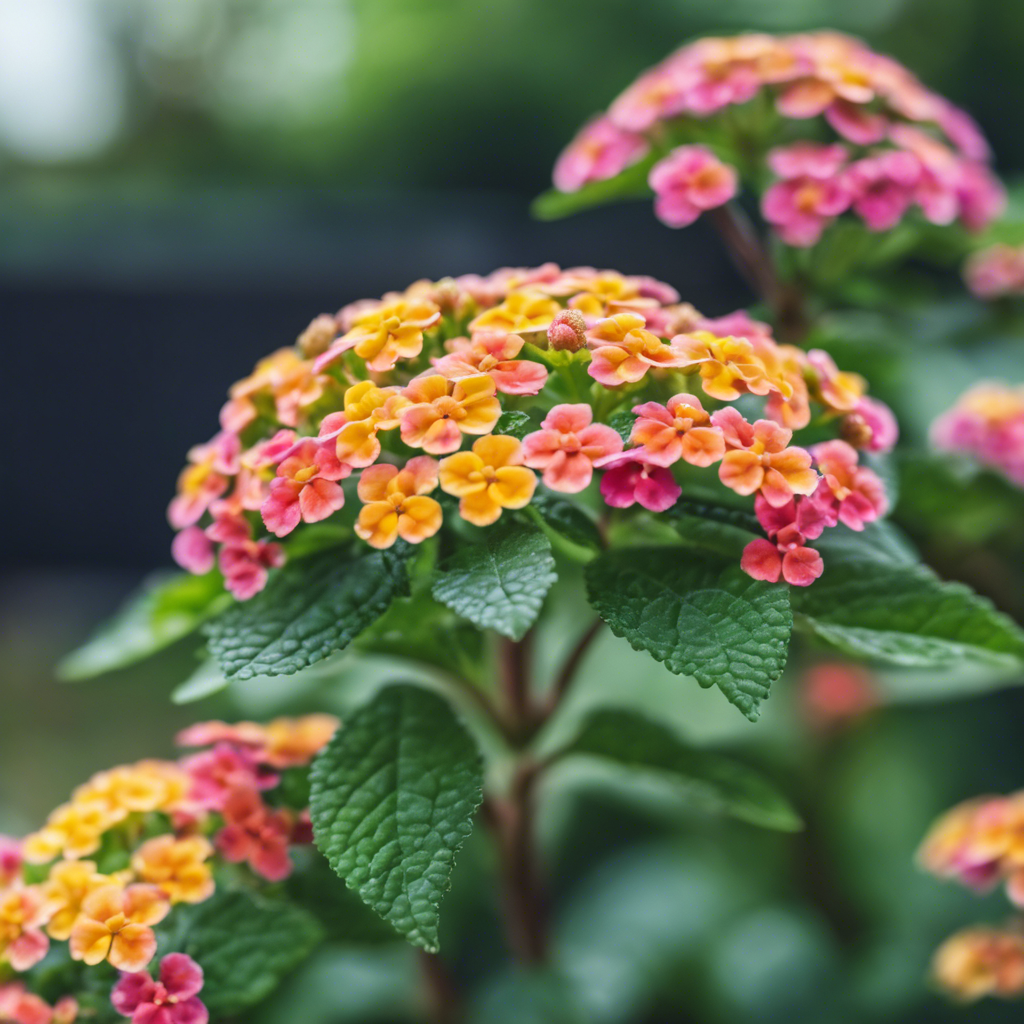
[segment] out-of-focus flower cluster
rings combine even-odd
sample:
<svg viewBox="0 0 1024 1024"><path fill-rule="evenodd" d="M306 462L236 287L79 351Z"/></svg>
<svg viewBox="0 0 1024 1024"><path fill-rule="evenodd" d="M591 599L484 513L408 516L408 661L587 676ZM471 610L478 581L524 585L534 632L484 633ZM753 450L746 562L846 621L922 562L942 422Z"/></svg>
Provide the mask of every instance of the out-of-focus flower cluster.
<svg viewBox="0 0 1024 1024"><path fill-rule="evenodd" d="M964 274L967 285L976 296L983 299L993 299L1024 294L1024 246L1012 246L1004 244L997 244L977 251L966 262Z"/></svg>
<svg viewBox="0 0 1024 1024"><path fill-rule="evenodd" d="M829 31L784 36L757 34L701 39L683 47L640 76L601 115L587 124L559 158L553 175L556 189L572 193L590 182L610 179L649 155L654 162L648 175L658 217L673 228L683 226L735 196L742 178L762 196L762 214L788 244L801 247L814 245L828 223L850 210L872 231L889 231L914 207L931 223L943 225L958 221L973 231L984 227L1001 212L1005 194L989 167L989 149L973 119L950 102L924 87L907 68L850 37ZM752 117L731 116L734 108L749 106Z"/></svg>
<svg viewBox="0 0 1024 1024"><path fill-rule="evenodd" d="M178 736L179 746L200 749L176 761L145 761L100 772L73 792L70 800L53 811L41 829L19 841L0 836L0 974L30 972L45 957L53 942L66 943L71 959L92 966L107 962L123 973L113 992L114 1008L137 1021L173 1024L205 1024L208 1015L197 995L202 986L202 970L188 958L172 953L163 957L157 982L145 971L158 952L156 928L180 904L200 904L211 897L227 864L246 864L255 875L270 882L284 880L292 871L289 846L312 841L308 808L290 806L281 784L283 771L305 767L332 736L339 722L326 714L279 720L267 724L209 722L188 729ZM23 1024L69 1024L78 1014L74 992L51 1008L25 986L32 976L0 986L0 1020Z"/></svg>
<svg viewBox="0 0 1024 1024"><path fill-rule="evenodd" d="M438 533L444 519L438 491L458 499L459 516L481 528L530 503L538 484L569 495L584 491L600 474L600 492L607 506L665 512L681 496L680 470L716 467L719 481L738 495L750 497L767 535L743 560L748 573L805 586L821 573L821 559L804 544L838 521L858 530L887 510L880 478L859 462L858 450L885 451L895 443L898 428L889 409L866 395L863 379L840 371L826 353L776 344L768 327L740 312L717 320L705 318L662 282L584 267L565 270L549 265L416 284L315 319L296 343L260 362L252 375L232 388L215 438L191 451L169 511L177 562L191 571L204 574L218 564L229 590L242 600L256 594L286 555L278 542L302 523L319 523L343 510L348 479L361 506L353 524L355 533L372 547L388 548L399 538L414 545ZM806 449L791 442L814 416L817 428L830 423L838 437ZM750 422L732 403L749 395L763 400L763 417ZM502 416L513 411L531 424L521 440L503 429ZM636 417L626 439L610 425L616 412Z"/></svg>
<svg viewBox="0 0 1024 1024"><path fill-rule="evenodd" d="M932 827L918 851L918 862L924 869L940 877L953 879L981 893L1003 883L1008 899L1018 908L1024 908L1024 792L1005 796L983 797L967 801L946 812ZM1024 995L1024 932L1019 921L1004 928L976 927L955 934L939 948L932 964L936 981L957 999L972 1000L988 995L1007 997Z"/></svg>
<svg viewBox="0 0 1024 1024"><path fill-rule="evenodd" d="M932 426L932 441L940 449L968 454L983 464L999 471L1018 486L1024 486L1024 385L1012 386L997 382L982 382L967 391L952 409L938 417Z"/></svg>

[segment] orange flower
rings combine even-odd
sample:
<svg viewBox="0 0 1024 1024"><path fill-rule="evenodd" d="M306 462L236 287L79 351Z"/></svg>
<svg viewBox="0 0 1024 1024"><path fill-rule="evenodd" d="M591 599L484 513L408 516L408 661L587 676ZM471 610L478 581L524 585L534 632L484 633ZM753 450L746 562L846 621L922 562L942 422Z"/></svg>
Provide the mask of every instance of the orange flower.
<svg viewBox="0 0 1024 1024"><path fill-rule="evenodd" d="M610 387L641 380L650 368L670 368L686 366L687 356L674 341L667 345L657 335L645 329L646 319L637 313L620 313L600 321L587 332L588 344L592 352L592 360L588 368L589 374L600 383Z"/></svg>
<svg viewBox="0 0 1024 1024"><path fill-rule="evenodd" d="M312 714L296 718L277 718L265 726L262 759L268 764L277 768L283 768L306 765L330 740L340 725L339 719L330 714Z"/></svg>
<svg viewBox="0 0 1024 1024"><path fill-rule="evenodd" d="M938 984L956 998L966 1002L990 995L1006 998L1017 996L1024 992L1024 936L1018 932L978 926L953 935L938 949L933 960L933 974Z"/></svg>
<svg viewBox="0 0 1024 1024"><path fill-rule="evenodd" d="M503 435L490 435L475 441L471 452L459 452L442 460L439 469L440 484L444 491L460 498L459 511L463 518L477 526L485 526L497 521L504 508L517 509L526 506L532 498L536 485L536 475L522 465L523 459L522 443L515 438Z"/></svg>
<svg viewBox="0 0 1024 1024"><path fill-rule="evenodd" d="M539 291L524 289L511 291L503 303L480 314L468 325L471 332L489 331L520 334L545 331L562 308L558 302Z"/></svg>
<svg viewBox="0 0 1024 1024"><path fill-rule="evenodd" d="M420 456L410 460L401 471L394 465L376 465L364 470L358 485L358 496L366 503L360 513L355 528L356 534L375 548L391 547L399 536L410 543L418 543L438 532L442 522L442 510L437 501L425 495L436 488L438 481L437 463L428 456Z"/></svg>
<svg viewBox="0 0 1024 1024"><path fill-rule="evenodd" d="M39 887L17 885L0 891L0 963L6 960L15 971L22 972L31 968L45 956L49 948L49 941L41 929L48 919L51 907Z"/></svg>
<svg viewBox="0 0 1024 1024"><path fill-rule="evenodd" d="M494 426L501 414L501 405L496 396L496 384L488 374L479 374L451 382L439 374L413 380L404 393L410 404L402 411L400 419L402 440L411 447L421 448L432 454L443 454L456 451L461 446L463 434L480 435L488 433Z"/></svg>
<svg viewBox="0 0 1024 1024"><path fill-rule="evenodd" d="M376 432L398 427L398 413L410 403L395 387L381 388L369 380L346 389L343 412L328 415L322 423L319 434L321 438L336 437L336 457L343 463L359 469L370 465L379 457L381 446Z"/></svg>
<svg viewBox="0 0 1024 1024"><path fill-rule="evenodd" d="M733 401L746 392L764 396L773 391L780 392L787 400L792 394L792 386L781 377L771 378L764 360L758 356L751 341L745 338L731 337L720 338L706 331L698 331L688 335L678 335L673 340L685 357L684 368L699 367L704 392L709 396L725 401Z"/></svg>
<svg viewBox="0 0 1024 1024"><path fill-rule="evenodd" d="M72 859L88 856L99 849L104 832L126 818L128 811L112 809L105 801L77 801L59 806L53 811L43 829L25 838L23 849L25 860L30 863L43 864L62 854Z"/></svg>
<svg viewBox="0 0 1024 1024"><path fill-rule="evenodd" d="M254 420L261 411L256 400L258 396L267 396L279 422L292 428L298 424L301 412L321 398L331 379L321 375L312 362L303 358L292 348L283 348L260 361L251 375L233 385L229 392L229 400L221 410L221 423L225 430L238 433Z"/></svg>
<svg viewBox="0 0 1024 1024"><path fill-rule="evenodd" d="M167 834L148 840L136 851L132 859L132 869L141 880L156 886L167 896L171 903L199 903L210 897L215 890L210 866L204 862L213 854L213 848L206 838L196 835L180 838Z"/></svg>
<svg viewBox="0 0 1024 1024"><path fill-rule="evenodd" d="M409 301L399 298L394 301L381 303L354 316L352 328L317 360L316 369L321 369L350 348L365 361L368 368L376 373L392 370L398 360L415 358L422 351L424 331L435 325L442 318L439 308L432 301L418 300Z"/></svg>
<svg viewBox="0 0 1024 1024"><path fill-rule="evenodd" d="M138 972L147 966L155 954L157 945L152 926L163 920L170 908L169 900L155 885L135 884L123 889L116 885L104 886L90 893L83 901L80 915L73 927L70 937L71 958L93 966L107 960L117 969L131 973Z"/></svg>
<svg viewBox="0 0 1024 1024"><path fill-rule="evenodd" d="M83 900L92 892L101 887L111 884L111 878L97 872L95 863L86 860L60 861L51 867L48 878L43 887L47 898L52 907L52 915L47 926L47 931L51 938L61 941L67 941L80 912Z"/></svg>
<svg viewBox="0 0 1024 1024"><path fill-rule="evenodd" d="M146 760L133 765L121 766L95 774L88 782L73 792L74 804L96 802L107 806L112 813L166 811L171 810L186 797L189 786L188 775L174 763L154 760Z"/></svg>

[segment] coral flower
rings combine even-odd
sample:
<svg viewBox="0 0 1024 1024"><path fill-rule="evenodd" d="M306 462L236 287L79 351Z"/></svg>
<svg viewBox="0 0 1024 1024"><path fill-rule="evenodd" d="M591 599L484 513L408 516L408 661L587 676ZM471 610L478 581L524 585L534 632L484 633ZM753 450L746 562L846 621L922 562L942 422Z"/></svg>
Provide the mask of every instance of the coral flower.
<svg viewBox="0 0 1024 1024"><path fill-rule="evenodd" d="M272 410L282 425L296 427L302 412L322 397L330 379L321 376L310 361L302 358L293 348L282 348L259 362L251 376L238 382L230 389L229 400L221 410L221 425L227 431L238 433L255 420L261 411L261 405L268 404L267 412ZM257 402L265 396L269 402Z"/></svg>
<svg viewBox="0 0 1024 1024"><path fill-rule="evenodd" d="M848 440L857 447L876 453L886 453L893 449L899 437L898 421L892 411L884 402L863 395L854 408L844 419L842 426L844 439ZM858 438L854 441L846 435L850 431Z"/></svg>
<svg viewBox="0 0 1024 1024"><path fill-rule="evenodd" d="M382 450L377 431L393 429L398 426L398 416L402 408L409 404L397 387L380 388L371 381L365 381L345 390L343 410L329 415L322 421L319 433L321 440L334 439L337 459L355 468L362 468L375 462Z"/></svg>
<svg viewBox="0 0 1024 1024"><path fill-rule="evenodd" d="M280 777L272 772L262 770L253 752L247 747L240 747L231 742L216 742L212 749L198 753L186 759L182 765L191 777L190 799L203 809L220 811L228 795L235 789L242 787L266 789L276 786Z"/></svg>
<svg viewBox="0 0 1024 1024"><path fill-rule="evenodd" d="M452 339L445 344L449 354L432 360L435 372L452 381L481 374L488 374L494 381L497 391L515 395L537 395L547 381L548 372L541 363L526 359L516 359L524 344L523 339L514 334L479 333L471 339L461 338Z"/></svg>
<svg viewBox="0 0 1024 1024"><path fill-rule="evenodd" d="M677 336L671 340L684 368L699 367L703 391L711 397L731 402L745 393L764 395L776 390L787 398L792 394L792 388L783 378L771 379L763 359L758 355L751 340L741 337L720 338L706 331L698 331L692 334Z"/></svg>
<svg viewBox="0 0 1024 1024"><path fill-rule="evenodd" d="M765 220L774 225L783 241L795 247L808 247L816 244L826 226L849 207L853 199L853 195L845 178L823 179L806 176L775 182L765 193L762 199L762 212Z"/></svg>
<svg viewBox="0 0 1024 1024"><path fill-rule="evenodd" d="M663 406L652 401L632 408L638 417L633 427L630 442L644 447L649 464L669 466L682 459L695 466L706 467L720 460L725 452L725 442L721 431L712 426L710 416L704 409L699 399L691 394L676 394Z"/></svg>
<svg viewBox="0 0 1024 1024"><path fill-rule="evenodd" d="M16 1024L74 1024L78 1014L78 1002L72 997L63 997L52 1007L40 997L26 991L24 985L20 983L0 984L0 1021Z"/></svg>
<svg viewBox="0 0 1024 1024"><path fill-rule="evenodd" d="M1015 247L1003 244L997 244L974 253L965 264L964 275L969 288L978 298L991 299L1003 296L1024 293L1024 247Z"/></svg>
<svg viewBox="0 0 1024 1024"><path fill-rule="evenodd" d="M171 553L174 560L181 568L196 575L204 575L212 570L216 562L214 544L202 528L193 525L177 532L172 542Z"/></svg>
<svg viewBox="0 0 1024 1024"><path fill-rule="evenodd" d="M280 538L292 532L300 522L315 523L327 518L344 505L344 493L337 481L351 474L351 467L338 460L333 443L305 437L295 445L288 456L279 463L277 477L271 482L269 495L261 508L262 518L268 529Z"/></svg>
<svg viewBox="0 0 1024 1024"><path fill-rule="evenodd" d="M7 886L20 877L23 860L21 845L19 841L8 836L0 835L0 888Z"/></svg>
<svg viewBox="0 0 1024 1024"><path fill-rule="evenodd" d="M936 982L952 996L964 1002L970 1002L989 995L1009 999L1024 993L1024 934L1014 931L980 926L962 931L950 937L937 951L933 959L932 970Z"/></svg>
<svg viewBox="0 0 1024 1024"><path fill-rule="evenodd" d="M769 539L757 538L745 547L741 560L741 569L754 578L775 583L781 578L793 586L808 586L821 575L824 568L820 553L806 546L806 541L820 536L827 525L832 525L825 511L811 497L792 500L779 507L773 507L760 493L755 499L755 510L759 521L768 534Z"/></svg>
<svg viewBox="0 0 1024 1024"><path fill-rule="evenodd" d="M51 915L46 929L51 938L61 941L67 941L80 912L83 900L92 892L112 883L112 878L97 872L95 863L85 860L60 861L51 867L44 888L46 897L51 907Z"/></svg>
<svg viewBox="0 0 1024 1024"><path fill-rule="evenodd" d="M434 303L422 300L411 302L400 299L393 302L381 303L356 315L350 329L316 360L313 368L318 371L334 362L346 351L353 349L356 355L363 359L369 369L375 372L385 372L393 369L399 359L412 359L422 351L424 331L434 326L441 319L441 312Z"/></svg>
<svg viewBox="0 0 1024 1024"><path fill-rule="evenodd" d="M726 486L744 496L760 491L771 506L779 507L786 504L795 494L808 495L814 492L820 478L811 467L811 454L800 447L787 447L793 432L769 420L758 420L753 424L748 423L735 408L718 410L712 417L712 423L722 429L727 449L719 470L719 477Z"/></svg>
<svg viewBox="0 0 1024 1024"><path fill-rule="evenodd" d="M238 472L241 445L236 435L222 430L207 444L194 446L188 453L189 464L180 474L177 485L177 494L168 507L168 520L174 529L182 529L197 522L216 499L227 490L230 476Z"/></svg>
<svg viewBox="0 0 1024 1024"><path fill-rule="evenodd" d="M675 148L651 169L648 182L655 195L655 214L669 227L683 227L693 222L705 211L723 205L735 196L737 189L737 175L734 169L721 161L705 146L688 145Z"/></svg>
<svg viewBox="0 0 1024 1024"><path fill-rule="evenodd" d="M420 448L432 454L444 454L456 451L461 446L463 434L482 435L491 431L501 414L501 405L497 398L494 379L485 374L461 378L452 384L442 375L437 374L412 381L404 394L410 404L402 410L400 420L402 442L412 447Z"/></svg>
<svg viewBox="0 0 1024 1024"><path fill-rule="evenodd" d="M692 81L691 77L683 73L678 65L666 62L646 72L623 92L613 103L609 109L609 117L613 124L626 131L635 132L645 132L661 118L673 116L686 110L687 90Z"/></svg>
<svg viewBox="0 0 1024 1024"><path fill-rule="evenodd" d="M834 517L853 530L860 531L869 523L884 515L889 505L882 480L871 469L859 465L857 451L843 440L833 440L812 446L811 453L823 477L816 494L819 505L832 507Z"/></svg>
<svg viewBox="0 0 1024 1024"><path fill-rule="evenodd" d="M666 344L656 335L645 329L645 317L635 313L620 313L600 321L586 333L592 354L592 360L588 368L589 375L608 387L640 381L651 368L669 368L686 366L688 360L675 344Z"/></svg>
<svg viewBox="0 0 1024 1024"><path fill-rule="evenodd" d="M241 601L250 599L262 590L267 582L269 569L283 566L286 556L280 545L262 540L256 541L251 538L251 525L243 519L235 523L234 531L228 537L222 534L214 538L223 542L218 555L218 565L225 579L226 589ZM212 537L213 526L209 532Z"/></svg>
<svg viewBox="0 0 1024 1024"><path fill-rule="evenodd" d="M29 970L45 956L49 948L49 940L42 930L52 911L52 905L40 887L16 885L0 891L0 963L6 960L15 971L22 972Z"/></svg>
<svg viewBox="0 0 1024 1024"><path fill-rule="evenodd" d="M177 838L172 835L160 835L143 843L131 858L132 869L142 881L157 886L172 903L199 903L210 897L215 889L210 866L204 862L213 854L213 846L202 836L196 835Z"/></svg>
<svg viewBox="0 0 1024 1024"><path fill-rule="evenodd" d="M92 892L83 900L81 914L73 927L70 937L71 957L92 966L107 960L116 968L130 972L142 970L153 958L157 944L152 926L163 920L170 908L169 900L155 885L133 884L124 889L116 885L104 886Z"/></svg>
<svg viewBox="0 0 1024 1024"><path fill-rule="evenodd" d="M553 490L575 494L585 489L591 481L594 461L622 450L623 443L619 434L609 426L592 423L593 411L588 404L559 404L551 410L541 424L542 429L526 436L523 441L524 462L530 468L543 470L542 478L545 485Z"/></svg>
<svg viewBox="0 0 1024 1024"><path fill-rule="evenodd" d="M338 718L328 714L312 714L294 718L276 718L263 727L263 742L261 758L266 764L279 769L307 765L331 739L341 724Z"/></svg>
<svg viewBox="0 0 1024 1024"><path fill-rule="evenodd" d="M643 135L618 128L608 117L598 117L585 125L558 158L553 173L553 184L561 192L575 192L589 182L612 178L644 156L650 147Z"/></svg>
<svg viewBox="0 0 1024 1024"><path fill-rule="evenodd" d="M546 331L561 308L558 302L541 292L528 289L510 291L503 303L478 315L469 325L471 333L488 332L511 333L519 334Z"/></svg>
<svg viewBox="0 0 1024 1024"><path fill-rule="evenodd" d="M397 466L383 464L370 467L363 471L358 486L358 496L365 504L355 525L356 534L375 548L389 548L400 537L410 543L418 543L437 533L442 523L442 510L437 501L427 496L438 485L438 469L436 461L428 456L419 456L410 460L401 471Z"/></svg>
<svg viewBox="0 0 1024 1024"><path fill-rule="evenodd" d="M223 807L224 826L215 838L216 847L225 859L233 863L247 862L253 871L270 882L281 881L291 873L292 865L288 852L288 843L291 830L291 821L285 812L271 811L264 803L256 789L240 788L228 796Z"/></svg>
<svg viewBox="0 0 1024 1024"><path fill-rule="evenodd" d="M823 350L814 349L807 352L807 362L815 372L817 396L828 408L839 411L851 411L857 407L863 398L865 384L863 378L856 374L840 371L831 356Z"/></svg>
<svg viewBox="0 0 1024 1024"><path fill-rule="evenodd" d="M652 463L643 448L636 448L608 456L598 462L598 468L604 469L600 488L603 499L610 507L625 508L638 503L651 512L663 512L675 504L682 492L669 469Z"/></svg>
<svg viewBox="0 0 1024 1024"><path fill-rule="evenodd" d="M133 1024L207 1024L209 1017L207 1009L198 997L204 983L203 972L199 965L186 954L170 953L161 960L158 981L154 981L148 972L124 974L111 991L111 1001L115 1010L124 1017L131 1017Z"/></svg>
<svg viewBox="0 0 1024 1024"><path fill-rule="evenodd" d="M846 179L851 191L853 209L862 218L869 230L877 232L889 230L896 225L914 200L921 173L921 164L912 154L897 150L891 150L853 162L847 170Z"/></svg>
<svg viewBox="0 0 1024 1024"><path fill-rule="evenodd" d="M445 492L460 498L459 512L462 517L476 526L487 526L498 520L504 509L516 509L525 507L532 497L537 483L535 474L523 465L524 457L522 442L505 435L488 435L477 440L470 451L459 452L442 460L439 467L440 485Z"/></svg>

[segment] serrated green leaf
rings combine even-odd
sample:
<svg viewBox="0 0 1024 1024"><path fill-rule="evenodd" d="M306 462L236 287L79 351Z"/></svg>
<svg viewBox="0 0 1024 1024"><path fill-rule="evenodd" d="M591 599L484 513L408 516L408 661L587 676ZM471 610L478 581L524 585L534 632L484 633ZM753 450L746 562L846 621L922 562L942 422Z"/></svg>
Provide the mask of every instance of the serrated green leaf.
<svg viewBox="0 0 1024 1024"><path fill-rule="evenodd" d="M892 546L900 537L894 529L874 524L861 535L839 526L815 542L825 561L824 575L809 588L793 590L793 606L803 626L822 640L849 655L909 667L940 667L964 660L1008 665L1024 660L1024 630L964 584L942 581L929 567L908 558L908 548Z"/></svg>
<svg viewBox="0 0 1024 1024"><path fill-rule="evenodd" d="M662 547L613 550L598 557L586 566L588 598L616 635L625 638L635 649L644 650L676 674L693 676L704 687L715 685L753 722L759 715L760 705L785 666L792 623L787 586L752 580L732 562L687 549Z"/></svg>
<svg viewBox="0 0 1024 1024"><path fill-rule="evenodd" d="M534 425L529 415L524 412L516 410L512 410L502 413L493 430L495 434L511 436L521 441L529 433L535 429Z"/></svg>
<svg viewBox="0 0 1024 1024"><path fill-rule="evenodd" d="M142 661L193 632L207 619L230 604L231 598L224 590L223 581L219 573L213 572L201 577L185 573L159 576L148 581L126 601L113 618L101 627L88 642L65 657L59 664L56 671L59 678L65 681L82 681Z"/></svg>
<svg viewBox="0 0 1024 1024"><path fill-rule="evenodd" d="M267 587L251 601L238 603L205 627L210 652L218 659L226 677L244 680L260 675L290 675L344 648L386 611L394 598L410 592L407 569L408 546L401 543L386 551L363 550L353 555L335 550L321 552L285 566L273 577Z"/></svg>
<svg viewBox="0 0 1024 1024"><path fill-rule="evenodd" d="M600 550L603 544L600 532L594 520L580 507L568 499L545 490L538 490L534 495L529 508L535 510L547 526L575 545L595 551Z"/></svg>
<svg viewBox="0 0 1024 1024"><path fill-rule="evenodd" d="M588 183L577 191L567 193L552 189L537 197L531 205L531 214L539 220L553 220L560 219L593 207L623 200L648 198L653 194L647 182L649 171L661 154L653 152L612 178Z"/></svg>
<svg viewBox="0 0 1024 1024"><path fill-rule="evenodd" d="M472 830L472 819L482 799L482 762L475 743L441 697L411 685L386 687L371 703L357 710L315 761L311 772L311 810L316 844L336 872L363 901L413 944L434 952L438 947L438 906L448 888L455 855Z"/></svg>
<svg viewBox="0 0 1024 1024"><path fill-rule="evenodd" d="M668 512L673 524L682 541L689 546L705 549L736 560L740 557L745 546L752 540L764 535L755 516L744 511L700 502L682 499Z"/></svg>
<svg viewBox="0 0 1024 1024"><path fill-rule="evenodd" d="M487 529L484 543L463 546L441 564L432 589L433 597L482 629L492 629L516 641L520 640L534 623L548 591L557 578L549 541L538 528L510 520Z"/></svg>
<svg viewBox="0 0 1024 1024"><path fill-rule="evenodd" d="M303 909L285 901L268 898L247 890L218 891L208 900L194 907L180 907L172 919L175 930L161 946L162 951L178 951L188 954L202 966L204 973L203 1001L214 1016L234 1015L264 999L289 973L311 953L324 936L317 919Z"/></svg>
<svg viewBox="0 0 1024 1024"><path fill-rule="evenodd" d="M609 425L618 432L624 443L628 443L631 437L632 431L637 419L637 415L627 410L620 410L612 415L609 420Z"/></svg>
<svg viewBox="0 0 1024 1024"><path fill-rule="evenodd" d="M559 753L559 757L577 754L597 757L627 768L659 773L684 786L687 793L699 803L761 827L789 831L801 829L802 822L785 797L759 772L724 755L692 747L668 729L636 712L625 709L601 709L591 713L583 723L577 736Z"/></svg>

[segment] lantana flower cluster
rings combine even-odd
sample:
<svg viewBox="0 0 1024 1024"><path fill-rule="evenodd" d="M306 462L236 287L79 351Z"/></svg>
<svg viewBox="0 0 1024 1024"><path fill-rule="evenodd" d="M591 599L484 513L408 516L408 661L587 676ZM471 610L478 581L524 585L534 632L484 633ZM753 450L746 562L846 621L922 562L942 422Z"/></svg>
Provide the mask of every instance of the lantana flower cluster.
<svg viewBox="0 0 1024 1024"><path fill-rule="evenodd" d="M969 455L981 463L998 471L1019 486L1024 487L1024 385L1011 386L1000 382L982 382L969 389L950 410L941 415L932 425L932 442L940 449Z"/></svg>
<svg viewBox="0 0 1024 1024"><path fill-rule="evenodd" d="M201 966L173 951L162 957L155 977L147 971L159 951L156 928L181 904L199 904L212 897L228 865L247 865L243 869L268 882L280 882L292 872L291 846L313 841L308 808L289 806L280 785L283 771L304 768L335 733L339 721L328 714L268 723L200 723L178 735L179 746L199 749L175 761L145 761L100 772L73 792L70 800L53 811L41 829L19 841L0 836L0 982L12 972L27 977L0 985L0 1020L22 1024L69 1024L77 1018L76 992L51 1007L31 991L32 971L55 943L66 943L70 958L89 967L107 962L122 973L111 994L114 1009L139 1024L205 1024L208 1016L199 996L203 983Z"/></svg>
<svg viewBox="0 0 1024 1024"><path fill-rule="evenodd" d="M1013 906L1024 910L1024 791L1005 796L992 796L968 800L945 813L932 827L918 851L918 862L924 869L940 877L953 879L977 892L986 892L1001 884ZM955 934L939 948L932 966L937 982L954 996L967 1002L988 995L1004 997L1024 996L1024 922L1018 919L1001 928L974 927Z"/></svg>
<svg viewBox="0 0 1024 1024"><path fill-rule="evenodd" d="M232 388L215 438L191 451L169 511L176 561L197 574L218 566L230 591L241 600L258 593L287 553L280 542L300 526L336 517L370 546L384 550L400 539L415 545L437 534L447 513L482 528L529 504L539 486L571 496L593 487L608 508L666 512L683 494L684 471L705 470L736 495L751 501L766 535L749 547L742 565L754 577L806 585L822 572L821 558L805 544L839 521L857 530L887 511L881 480L860 461L860 451L886 451L896 442L896 422L887 407L866 395L863 379L840 371L827 353L776 344L768 327L741 312L711 320L680 300L674 288L650 278L550 264L413 284L406 291L356 303L314 320L296 342L259 363L253 374ZM836 436L806 449L792 441L813 419ZM759 402L761 414L748 419L733 402Z"/></svg>
<svg viewBox="0 0 1024 1024"><path fill-rule="evenodd" d="M700 39L679 49L628 86L602 115L589 122L560 156L553 173L555 188L571 193L591 182L612 178L644 158L654 160L648 175L658 217L672 228L684 226L735 196L743 179L761 196L762 213L784 241L799 248L814 245L827 225L849 210L872 231L889 231L914 207L931 223L945 225L958 221L971 230L980 230L1001 213L1005 194L989 167L989 148L970 115L927 88L905 67L854 38L828 31L784 36L756 34ZM729 115L733 109L759 103L753 124Z"/></svg>
<svg viewBox="0 0 1024 1024"><path fill-rule="evenodd" d="M996 244L977 251L967 260L964 269L964 276L969 289L979 298L989 300L1003 297L1024 295L1024 246L1013 246L1005 244Z"/></svg>

